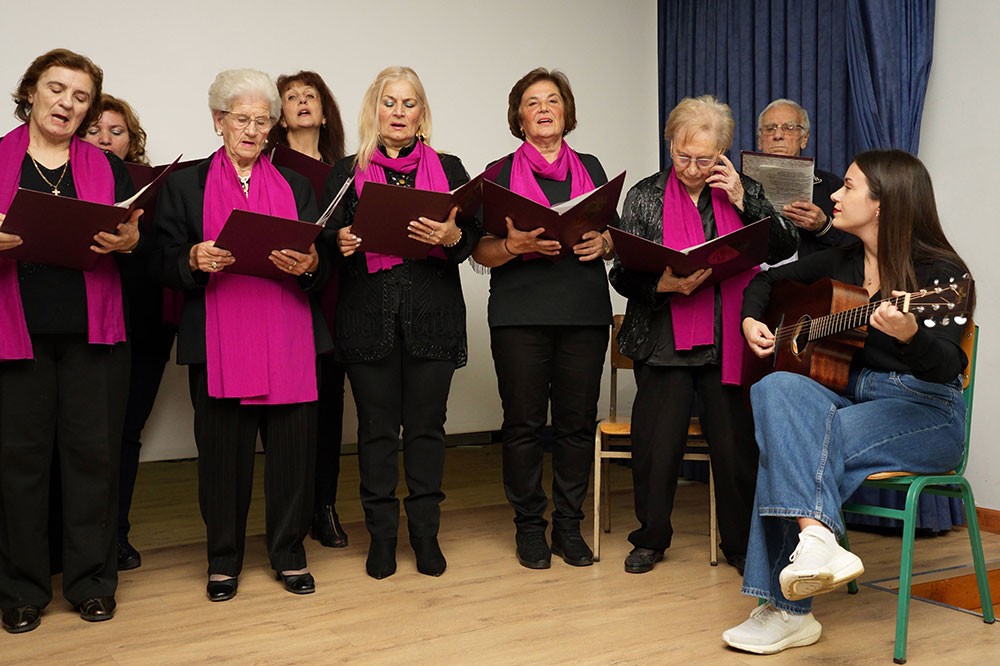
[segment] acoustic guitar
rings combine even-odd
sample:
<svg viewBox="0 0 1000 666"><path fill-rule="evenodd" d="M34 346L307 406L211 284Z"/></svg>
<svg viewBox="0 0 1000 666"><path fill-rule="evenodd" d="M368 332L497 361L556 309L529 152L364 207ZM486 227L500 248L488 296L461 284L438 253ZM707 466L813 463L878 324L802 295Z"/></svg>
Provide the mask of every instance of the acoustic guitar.
<svg viewBox="0 0 1000 666"><path fill-rule="evenodd" d="M964 324L973 281L967 275L943 284L936 280L933 285L913 292L871 303L864 288L825 278L809 285L787 280L778 281L773 286L768 308L763 321L775 336L774 354L762 359L748 351L745 355L746 362L744 374L746 387L772 371L788 371L809 376L826 387L841 393L847 388L851 360L867 336L867 324L872 313L884 302L892 303L903 312L912 312L926 326Z"/></svg>

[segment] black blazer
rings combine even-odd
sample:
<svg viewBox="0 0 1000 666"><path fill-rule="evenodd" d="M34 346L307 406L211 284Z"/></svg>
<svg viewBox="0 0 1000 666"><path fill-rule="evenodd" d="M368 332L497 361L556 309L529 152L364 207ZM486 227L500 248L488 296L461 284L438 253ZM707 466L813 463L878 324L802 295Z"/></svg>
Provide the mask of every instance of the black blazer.
<svg viewBox="0 0 1000 666"><path fill-rule="evenodd" d="M185 295L177 342L177 363L184 365L206 363L205 328L206 324L204 290L210 275L200 271L192 271L188 262L191 247L203 241L203 207L206 182L211 159L207 159L196 166L171 174L167 179L158 197L155 222L156 248L153 261L161 283L165 286L184 291ZM329 279L331 269L329 250L325 241L317 240L316 247L320 258L319 267L311 278L303 276L298 279L300 288L309 294L317 353L328 351L332 345L329 332L323 320L316 297ZM278 167L281 174L290 184L295 198L299 218L303 220L315 220L318 216L314 195L308 180L290 169Z"/></svg>
<svg viewBox="0 0 1000 666"><path fill-rule="evenodd" d="M334 248L341 271L341 285L335 320L335 349L337 360L343 363L374 361L385 357L391 351L397 331L401 330L407 351L418 358L450 361L460 368L467 363L466 313L458 266L470 256L482 235L481 223L475 219L458 224L463 236L454 248L444 248L446 259L430 257L424 260L407 260L391 269L369 274L364 251L345 258ZM358 200L353 184L327 225L334 239L336 230L352 223ZM353 172L354 155L337 162L328 178L324 198L328 203ZM439 155L451 189L468 182L469 177L459 158L446 154Z"/></svg>

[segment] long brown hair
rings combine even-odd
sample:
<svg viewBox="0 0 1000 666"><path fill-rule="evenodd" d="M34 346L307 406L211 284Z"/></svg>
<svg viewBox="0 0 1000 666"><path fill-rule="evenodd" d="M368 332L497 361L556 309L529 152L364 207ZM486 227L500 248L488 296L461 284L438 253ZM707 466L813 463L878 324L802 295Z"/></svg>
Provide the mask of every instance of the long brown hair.
<svg viewBox="0 0 1000 666"><path fill-rule="evenodd" d="M901 149L863 151L854 158L854 162L865 175L871 199L880 201L878 237L878 265L882 294L890 294L891 290L912 291L927 286L917 284L914 265L938 261L952 264L967 274L968 268L946 237L939 219L931 178L922 161ZM975 303L970 300L970 311Z"/></svg>
<svg viewBox="0 0 1000 666"><path fill-rule="evenodd" d="M321 126L318 149L323 161L329 164L333 164L345 156L345 133L339 107L331 91L320 75L315 72L303 70L291 75L282 75L278 77L276 85L283 104L285 93L293 83L299 83L314 88L319 95L322 113L326 122ZM288 147L287 128L278 123L272 129L268 137L269 146L282 145Z"/></svg>

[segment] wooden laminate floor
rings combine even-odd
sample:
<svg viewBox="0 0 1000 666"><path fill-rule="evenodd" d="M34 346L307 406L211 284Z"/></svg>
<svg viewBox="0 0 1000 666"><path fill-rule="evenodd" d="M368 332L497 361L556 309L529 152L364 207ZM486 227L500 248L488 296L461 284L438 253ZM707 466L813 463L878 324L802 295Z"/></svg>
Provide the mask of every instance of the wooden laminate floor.
<svg viewBox="0 0 1000 666"><path fill-rule="evenodd" d="M839 591L818 599L814 610L825 630L818 644L769 657L741 654L723 647L720 632L745 618L755 602L739 595L739 576L730 566L710 567L707 560L707 487L699 483L680 486L674 512L675 540L664 562L646 575L626 575L621 563L629 548L624 536L633 525L628 469L614 466L613 531L603 542L601 563L576 569L555 558L550 570L532 571L520 567L514 558L512 517L499 482L499 446L449 448L441 542L450 566L440 579L418 574L402 528L396 575L378 582L363 573L367 543L358 502L356 457L345 457L339 509L352 541L347 549L326 549L308 539L309 564L317 579L318 593L300 597L286 593L270 575L262 535L263 497L259 482L251 513L246 564L235 600L212 604L205 598L204 534L197 508L194 462L142 464L133 512L133 543L142 551L143 567L121 574L116 618L100 624L87 624L57 595L36 631L20 635L0 634L0 664L113 664L125 666L156 664L625 664L891 664L896 596L864 586L857 597ZM915 601L911 615L908 664L987 664L1000 662L1000 625L985 625L978 617ZM887 578L897 573L899 538L852 532L852 545L867 564L863 581ZM917 571L969 562L966 531L956 530L944 537L918 540ZM1000 536L986 534L987 559L1000 559Z"/></svg>

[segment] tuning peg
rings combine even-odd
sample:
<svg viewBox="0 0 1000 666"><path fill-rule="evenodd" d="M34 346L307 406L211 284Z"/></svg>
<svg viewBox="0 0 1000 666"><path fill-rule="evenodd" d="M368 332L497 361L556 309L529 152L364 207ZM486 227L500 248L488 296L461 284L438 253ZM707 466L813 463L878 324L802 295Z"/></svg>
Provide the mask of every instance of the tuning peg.
<svg viewBox="0 0 1000 666"><path fill-rule="evenodd" d="M949 302L947 303L947 307L950 311L951 310L955 309L956 305L957 304L953 302Z"/></svg>
<svg viewBox="0 0 1000 666"><path fill-rule="evenodd" d="M954 322L960 325L964 325L968 322L967 318L963 315L958 315L954 317Z"/></svg>
<svg viewBox="0 0 1000 666"><path fill-rule="evenodd" d="M912 311L916 313L921 314L925 311L925 307L922 305L912 308Z"/></svg>
<svg viewBox="0 0 1000 666"><path fill-rule="evenodd" d="M940 280L939 279L935 279L933 282L934 285L936 286L940 284Z"/></svg>
<svg viewBox="0 0 1000 666"><path fill-rule="evenodd" d="M936 311L935 312L939 310L941 306L939 303L935 303L931 305L931 307L932 311Z"/></svg>
<svg viewBox="0 0 1000 666"><path fill-rule="evenodd" d="M936 321L932 319L924 319L923 322L924 326L928 328L934 328L936 325Z"/></svg>
<svg viewBox="0 0 1000 666"><path fill-rule="evenodd" d="M941 319L941 325L946 326L950 325L951 321L950 316L946 316Z"/></svg>

